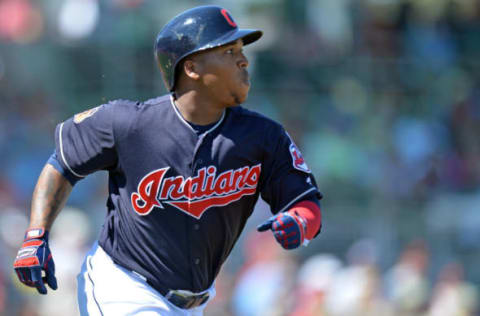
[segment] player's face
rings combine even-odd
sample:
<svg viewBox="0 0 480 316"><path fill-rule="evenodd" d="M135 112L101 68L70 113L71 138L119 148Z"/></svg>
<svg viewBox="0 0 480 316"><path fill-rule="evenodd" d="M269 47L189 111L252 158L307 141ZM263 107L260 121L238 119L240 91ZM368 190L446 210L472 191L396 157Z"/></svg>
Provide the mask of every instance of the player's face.
<svg viewBox="0 0 480 316"><path fill-rule="evenodd" d="M234 106L244 102L246 100L250 86L249 75L247 69L249 64L247 59L243 53L243 42L240 40L235 41L237 42L206 51L206 52L199 54L198 58L200 69L199 73L202 86L213 102L217 102L225 106Z"/></svg>

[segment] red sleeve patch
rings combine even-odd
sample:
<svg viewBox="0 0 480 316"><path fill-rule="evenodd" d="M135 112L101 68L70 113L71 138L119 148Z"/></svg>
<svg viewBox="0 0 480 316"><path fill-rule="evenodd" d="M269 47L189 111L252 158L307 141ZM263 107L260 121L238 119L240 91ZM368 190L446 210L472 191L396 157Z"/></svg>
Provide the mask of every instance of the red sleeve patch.
<svg viewBox="0 0 480 316"><path fill-rule="evenodd" d="M311 173L311 171L308 167L300 151L293 142L289 145L289 149L292 159L294 169L295 168L299 170L307 173Z"/></svg>

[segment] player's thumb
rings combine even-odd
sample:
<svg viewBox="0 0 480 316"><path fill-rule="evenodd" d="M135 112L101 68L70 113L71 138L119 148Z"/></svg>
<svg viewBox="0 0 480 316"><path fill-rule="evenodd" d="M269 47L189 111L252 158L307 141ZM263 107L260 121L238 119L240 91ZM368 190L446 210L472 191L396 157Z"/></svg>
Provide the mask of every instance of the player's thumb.
<svg viewBox="0 0 480 316"><path fill-rule="evenodd" d="M262 232L271 229L273 221L274 221L274 216L263 223L257 226L257 231Z"/></svg>
<svg viewBox="0 0 480 316"><path fill-rule="evenodd" d="M55 274L55 267L54 263L52 259L51 258L47 265L46 274L46 282L51 289L55 290L58 288L57 281L57 280L54 274Z"/></svg>

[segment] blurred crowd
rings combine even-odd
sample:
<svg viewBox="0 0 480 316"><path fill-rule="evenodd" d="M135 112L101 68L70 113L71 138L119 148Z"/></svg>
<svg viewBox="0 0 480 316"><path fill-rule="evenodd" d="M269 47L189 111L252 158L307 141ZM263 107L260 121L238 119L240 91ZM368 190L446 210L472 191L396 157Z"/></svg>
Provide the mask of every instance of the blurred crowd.
<svg viewBox="0 0 480 316"><path fill-rule="evenodd" d="M363 239L356 242L347 250L345 261L329 253L320 253L310 256L304 263L299 263L294 256L275 247L275 242L264 236L256 236L252 234L244 245L246 253L245 263L235 276L222 274L218 282L221 295L228 294L217 299L207 308L207 315L242 315L255 316L259 315L320 316L421 316L476 315L478 308L478 289L470 282L465 280L461 263L451 262L443 267L434 281L430 282L428 274L430 256L428 248L423 240L412 241L402 249L393 265L382 272L376 261L376 242L370 239Z"/></svg>
<svg viewBox="0 0 480 316"><path fill-rule="evenodd" d="M107 186L105 173L95 174L78 183L52 230L51 244L59 281L59 290L41 297L17 282L11 266L28 224L29 205L36 179L54 147L54 126L72 115L115 98L142 100L166 93L153 58L153 43L156 33L174 15L195 5L214 4L226 7L243 27L263 29L265 38L245 49L250 62L253 86L245 106L270 116L284 125L302 151L325 197L322 201L324 226L321 235L307 247L289 252L282 250L270 235L255 233L255 226L270 215L268 206L260 202L217 282L217 297L207 309L206 316L321 316L325 315L460 316L479 315L480 247L480 0L183 0L173 1L141 0L0 0L0 315L76 315L75 275L103 220Z"/></svg>

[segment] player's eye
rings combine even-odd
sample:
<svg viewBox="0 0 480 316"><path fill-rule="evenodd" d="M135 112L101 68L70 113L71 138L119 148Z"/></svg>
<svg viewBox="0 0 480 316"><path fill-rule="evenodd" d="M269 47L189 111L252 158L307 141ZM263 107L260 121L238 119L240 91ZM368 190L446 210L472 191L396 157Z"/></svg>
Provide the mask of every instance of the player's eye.
<svg viewBox="0 0 480 316"><path fill-rule="evenodd" d="M229 49L224 52L227 54L233 54L234 53L234 49L232 48Z"/></svg>

